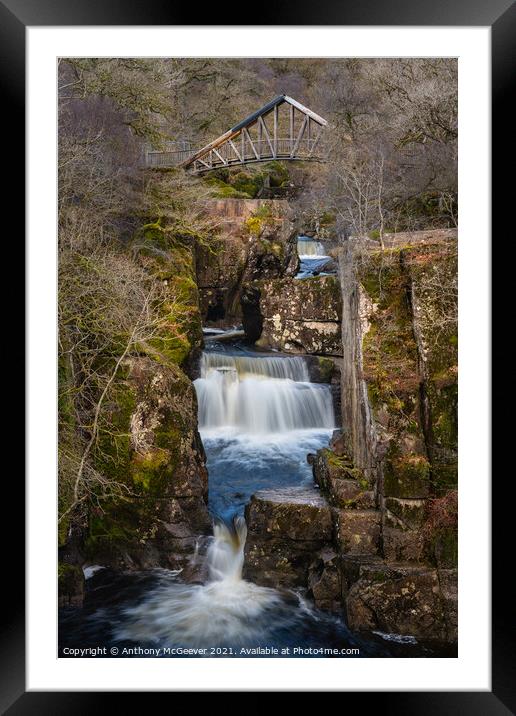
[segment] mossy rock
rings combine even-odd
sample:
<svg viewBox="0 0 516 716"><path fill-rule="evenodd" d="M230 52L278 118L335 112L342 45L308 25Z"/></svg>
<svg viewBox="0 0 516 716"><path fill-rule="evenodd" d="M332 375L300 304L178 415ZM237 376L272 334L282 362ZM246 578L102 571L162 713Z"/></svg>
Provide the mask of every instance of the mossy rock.
<svg viewBox="0 0 516 716"><path fill-rule="evenodd" d="M84 575L81 567L63 562L58 562L58 594L59 606L81 606L84 593Z"/></svg>
<svg viewBox="0 0 516 716"><path fill-rule="evenodd" d="M398 455L396 446L390 450L391 455L386 458L384 469L384 495L388 497L409 498L420 498L428 496L430 488L430 464L426 456L414 454Z"/></svg>
<svg viewBox="0 0 516 716"><path fill-rule="evenodd" d="M104 421L99 427L97 443L93 456L95 468L108 479L118 482L127 482L129 472L131 448L130 443L130 421L136 407L137 401L135 389L126 379L125 371L122 367L120 376L114 384L104 407Z"/></svg>
<svg viewBox="0 0 516 716"><path fill-rule="evenodd" d="M431 552L436 565L440 568L448 569L457 567L458 561L458 534L456 529L450 528L441 530L433 537L431 544Z"/></svg>
<svg viewBox="0 0 516 716"><path fill-rule="evenodd" d="M319 378L319 382L324 383L330 383L332 378L335 373L335 365L333 361L329 358L321 356L317 356L317 362Z"/></svg>

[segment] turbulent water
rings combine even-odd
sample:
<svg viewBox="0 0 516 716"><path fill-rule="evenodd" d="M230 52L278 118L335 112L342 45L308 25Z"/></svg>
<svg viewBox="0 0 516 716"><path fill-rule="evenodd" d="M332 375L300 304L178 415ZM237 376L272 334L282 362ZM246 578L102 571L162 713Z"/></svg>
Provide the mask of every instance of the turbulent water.
<svg viewBox="0 0 516 716"><path fill-rule="evenodd" d="M346 657L431 656L423 645L395 642L387 635L371 635L364 639L351 632L340 618L316 610L297 592L261 587L242 578L246 529L243 511L252 494L260 489L312 483L312 475L305 455L327 444L335 423L330 386L311 384L304 358L263 355L233 346L210 344L211 349L202 355L200 377L195 383L199 404L199 426L207 456L209 475L209 506L214 519L214 531L206 553L202 558L206 576L202 583L185 583L180 572L157 570L135 573L122 573L96 566L86 568L87 589L84 609L61 609L60 622L60 656L70 656L66 649L77 647L94 649L103 644L116 649L119 657L282 657Z"/></svg>
<svg viewBox="0 0 516 716"><path fill-rule="evenodd" d="M208 579L206 584L194 585L166 582L150 593L143 603L126 610L124 624L118 628L116 635L118 640L151 642L155 641L194 647L215 647L229 644L236 646L258 639L264 628L264 619L271 620L284 608L282 597L276 590L260 587L242 579L246 525L243 517L236 517L232 525L217 522L214 527L214 536L207 553Z"/></svg>
<svg viewBox="0 0 516 716"><path fill-rule="evenodd" d="M165 658L176 657L292 657L297 658L338 657L351 658L403 656L422 657L435 655L434 651L414 640L398 639L396 635L376 633L365 637L351 633L341 618L314 609L299 593L262 587L242 579L246 525L242 517L236 517L232 523L216 523L207 555L208 578L204 584L187 584L181 581L180 574L164 570L124 574L96 567L89 575L85 607L79 615L76 609L62 610L60 617L60 656L67 656L78 647L108 657L117 649L116 656ZM98 653L98 646L109 645L104 653ZM442 651L439 656L454 656Z"/></svg>

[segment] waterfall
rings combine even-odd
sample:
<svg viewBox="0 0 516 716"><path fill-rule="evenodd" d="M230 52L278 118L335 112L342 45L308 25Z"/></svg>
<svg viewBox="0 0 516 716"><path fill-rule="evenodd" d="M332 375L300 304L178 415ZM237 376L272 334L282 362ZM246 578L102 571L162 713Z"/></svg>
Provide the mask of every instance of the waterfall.
<svg viewBox="0 0 516 716"><path fill-rule="evenodd" d="M205 352L201 358L201 377L206 378L214 371L224 369L237 371L239 379L250 377L256 377L280 379L290 379L296 381L309 382L309 375L305 360L300 357L286 357L266 356L260 357L236 356L225 353Z"/></svg>
<svg viewBox="0 0 516 716"><path fill-rule="evenodd" d="M300 258L305 258L322 257L327 256L326 252L322 243L316 240L313 240L307 237L298 237L297 246L297 251Z"/></svg>
<svg viewBox="0 0 516 716"><path fill-rule="evenodd" d="M224 522L216 522L214 526L214 538L208 550L207 559L210 581L241 581L244 558L244 549L247 532L247 526L243 517L235 516L233 523L233 529Z"/></svg>
<svg viewBox="0 0 516 716"><path fill-rule="evenodd" d="M293 593L288 597L274 589L257 585L242 578L247 527L244 517L238 513L257 489L278 485L287 486L313 479L305 456L326 444L334 421L331 391L328 385L310 383L306 361L301 357L232 354L228 352L208 351L202 354L199 378L194 382L199 404L199 426L208 458L210 478L209 503L212 514L221 516L214 523L214 533L207 551L205 565L208 578L204 584L184 584L175 575L164 573L160 584L148 594L143 602L124 609L123 622L115 627L116 638L141 643L154 642L193 648L270 644L281 634L299 628L310 615Z"/></svg>
<svg viewBox="0 0 516 716"><path fill-rule="evenodd" d="M246 525L244 517L236 517L232 524L216 523L214 527L214 536L207 554L209 578L206 584L184 584L164 573L162 584L149 593L144 601L124 610L125 622L114 627L117 639L147 643L158 642L168 646L177 644L183 647L211 647L226 644L233 646L243 643L258 643L271 628L291 627L301 616L290 608L275 589L258 586L242 579Z"/></svg>
<svg viewBox="0 0 516 716"><path fill-rule="evenodd" d="M284 433L297 430L316 429L330 429L334 427L334 417L331 391L327 385L310 383L305 360L300 357L262 357L234 356L221 353L203 353L201 364L201 377L194 382L197 393L199 406L199 427L200 431L232 428L238 432L258 435Z"/></svg>

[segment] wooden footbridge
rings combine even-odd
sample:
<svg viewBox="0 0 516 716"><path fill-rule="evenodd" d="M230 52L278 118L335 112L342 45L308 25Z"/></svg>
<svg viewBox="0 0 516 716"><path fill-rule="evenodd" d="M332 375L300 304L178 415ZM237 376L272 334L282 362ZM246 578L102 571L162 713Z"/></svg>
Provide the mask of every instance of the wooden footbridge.
<svg viewBox="0 0 516 716"><path fill-rule="evenodd" d="M287 95L280 95L199 150L170 148L164 151L146 151L146 166L152 168L165 168L179 166L195 174L200 174L224 167L276 160L313 161L325 161L325 155L322 139L323 131L327 125L327 121L309 109Z"/></svg>

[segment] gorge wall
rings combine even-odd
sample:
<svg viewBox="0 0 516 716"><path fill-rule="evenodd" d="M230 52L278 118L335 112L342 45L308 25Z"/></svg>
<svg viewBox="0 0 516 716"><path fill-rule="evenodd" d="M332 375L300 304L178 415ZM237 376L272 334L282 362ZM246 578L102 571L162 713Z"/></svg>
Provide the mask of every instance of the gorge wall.
<svg viewBox="0 0 516 716"><path fill-rule="evenodd" d="M108 485L113 485L112 495L85 509L79 505L71 514L61 505L66 518L61 521L59 532L59 601L62 606L81 604L84 589L83 564L96 564L125 569L144 569L158 567L183 570L186 577L196 567L191 558L212 528L207 506L208 477L203 446L198 432L196 392L187 374L189 358L202 346L202 329L193 250L191 244L159 222L145 224L136 234L128 248L134 258L148 273L150 283L162 288L158 320L147 336L130 350L121 362L106 397L96 441L87 469L95 472ZM105 355L100 357L104 369L113 370L113 361L107 345ZM75 408L72 403L61 411L68 423L74 423ZM67 446L66 432L62 428L60 441L71 452L73 446ZM60 380L72 382L64 369ZM71 424L72 434L77 435L77 425Z"/></svg>
<svg viewBox="0 0 516 716"><path fill-rule="evenodd" d="M389 237L382 252L376 242L347 242L338 254L339 275L295 279L299 264L296 247L298 228L287 201L223 199L210 202L208 211L219 227L212 243L194 248L158 222L145 225L135 238L131 250L153 278L170 293L158 331L124 359L110 395L109 428L102 432L93 467L126 487L125 493L84 514L79 531L65 522L60 529L60 604L80 603L83 586L81 565L98 563L126 569L161 567L182 570L186 580L197 577L194 557L212 528L206 504L208 483L205 457L197 426L197 401L191 381L193 365L202 345L202 326L227 327L243 324L246 340L261 349L305 356L311 380L332 384L338 429L329 446L310 456L314 485L255 493L246 509L248 533L243 576L266 586L304 588L321 608L345 614L351 628L401 634L443 641L457 640L457 551L456 502L457 464L457 404L456 231L441 231Z"/></svg>
<svg viewBox="0 0 516 716"><path fill-rule="evenodd" d="M220 199L209 202L208 213L218 223L219 235L208 247L199 247L196 253L196 271L199 290L200 308L203 324L224 327L240 324L245 303L241 302L242 293L252 281L293 275L297 267L294 220L288 202L281 200Z"/></svg>
<svg viewBox="0 0 516 716"><path fill-rule="evenodd" d="M457 635L457 330L456 299L457 259L456 232L450 230L392 237L384 252L371 242L366 247L350 240L339 254L341 301L332 304L342 318L341 361L342 431L336 431L330 447L310 456L317 488L256 493L246 511L249 533L246 549L246 576L269 586L287 585L308 588L317 605L345 613L351 628L410 635L420 638L454 642ZM291 350L286 322L277 321L277 344ZM282 317L281 311L269 291L266 299Z"/></svg>

